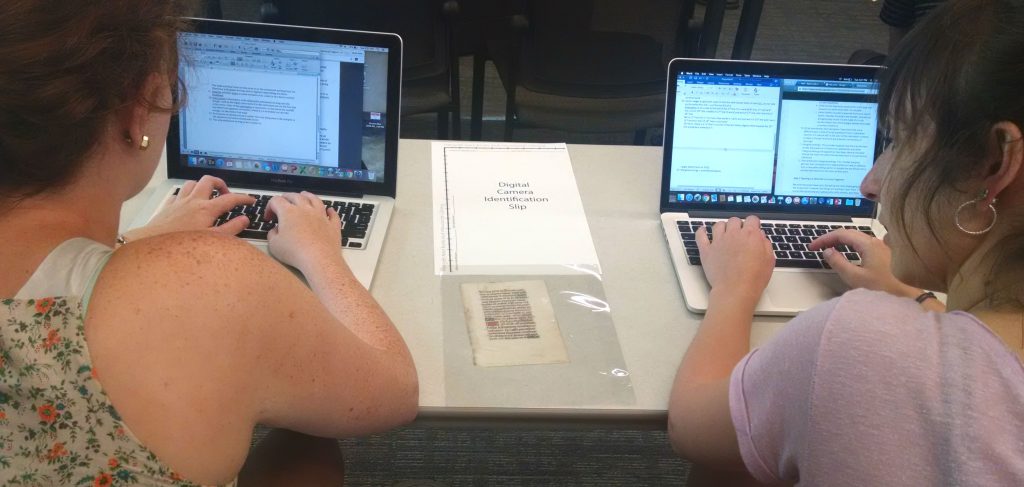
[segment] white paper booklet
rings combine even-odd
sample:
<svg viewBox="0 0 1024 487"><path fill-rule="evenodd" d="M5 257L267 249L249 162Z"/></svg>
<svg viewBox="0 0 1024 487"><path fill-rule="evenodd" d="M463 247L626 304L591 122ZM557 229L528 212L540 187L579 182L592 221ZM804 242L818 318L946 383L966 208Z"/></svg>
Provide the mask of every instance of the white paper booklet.
<svg viewBox="0 0 1024 487"><path fill-rule="evenodd" d="M559 275L583 273L600 274L600 267L578 191L566 144L477 143L471 142L434 142L432 146L435 268L437 274L492 275L502 274L539 275Z"/></svg>

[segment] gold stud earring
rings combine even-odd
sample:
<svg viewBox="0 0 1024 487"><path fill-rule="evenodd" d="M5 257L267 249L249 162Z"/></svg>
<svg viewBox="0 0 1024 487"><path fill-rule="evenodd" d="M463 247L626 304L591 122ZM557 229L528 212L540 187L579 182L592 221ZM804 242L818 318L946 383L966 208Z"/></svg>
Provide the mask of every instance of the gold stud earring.
<svg viewBox="0 0 1024 487"><path fill-rule="evenodd" d="M144 150L148 149L149 143L149 137L144 135L143 135L141 141L139 145L139 150Z"/></svg>

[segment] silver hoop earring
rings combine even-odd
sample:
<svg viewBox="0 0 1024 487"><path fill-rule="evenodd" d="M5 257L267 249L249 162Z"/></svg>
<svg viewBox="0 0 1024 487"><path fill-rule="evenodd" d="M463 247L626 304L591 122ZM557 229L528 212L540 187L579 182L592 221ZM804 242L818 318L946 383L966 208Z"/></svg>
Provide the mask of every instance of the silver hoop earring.
<svg viewBox="0 0 1024 487"><path fill-rule="evenodd" d="M966 229L961 223L960 219L960 215L963 210L969 206L984 200L988 195L988 190L984 190L977 198L969 201L959 206L954 215L955 224L960 231L970 235L981 235L990 232L996 223L998 215L996 208L994 206L996 199L993 199L992 203L988 205L993 215L991 223L982 230L974 231Z"/></svg>

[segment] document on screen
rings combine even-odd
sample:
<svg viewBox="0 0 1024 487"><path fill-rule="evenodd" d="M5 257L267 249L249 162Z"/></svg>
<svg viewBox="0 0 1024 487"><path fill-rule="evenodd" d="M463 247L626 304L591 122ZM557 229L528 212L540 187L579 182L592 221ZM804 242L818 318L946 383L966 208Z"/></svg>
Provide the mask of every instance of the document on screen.
<svg viewBox="0 0 1024 487"><path fill-rule="evenodd" d="M281 72L247 71L242 75L238 70L207 67L197 67L183 72L188 76L189 98L182 115L188 119L182 141L185 151L195 148L213 153L256 156L309 163L317 163L319 150L318 117L321 100L319 95L320 81L317 76Z"/></svg>
<svg viewBox="0 0 1024 487"><path fill-rule="evenodd" d="M565 144L531 144L434 142L432 147L435 266L436 274L493 275L506 274L537 275L600 274L600 267Z"/></svg>
<svg viewBox="0 0 1024 487"><path fill-rule="evenodd" d="M675 132L673 136L673 157L670 190L697 190L757 193L770 193L772 188L775 144L781 87L775 86L747 86L682 83L677 98Z"/></svg>
<svg viewBox="0 0 1024 487"><path fill-rule="evenodd" d="M877 128L877 109L874 103L804 100L784 100L782 104L782 123L780 129L778 158L777 193L813 196L838 196L850 198L862 198L859 187L864 176L871 169L874 159L875 135Z"/></svg>

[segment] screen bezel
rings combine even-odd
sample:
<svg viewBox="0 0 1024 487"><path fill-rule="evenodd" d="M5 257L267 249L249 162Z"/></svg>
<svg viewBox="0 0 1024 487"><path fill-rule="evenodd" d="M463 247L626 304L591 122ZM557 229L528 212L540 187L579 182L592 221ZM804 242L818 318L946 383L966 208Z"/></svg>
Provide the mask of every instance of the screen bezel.
<svg viewBox="0 0 1024 487"><path fill-rule="evenodd" d="M211 168L190 167L181 163L179 116L175 113L172 117L167 138L167 173L169 179L196 179L208 174L221 178L230 186L281 191L304 191L332 195L361 195L365 194L395 197L396 191L398 148L400 121L401 77L403 47L401 38L396 34L368 32L206 19L189 18L190 31L196 33L312 42L388 48L387 124L385 128L385 163L384 180L380 182L359 181L336 178L325 178L287 174L250 172Z"/></svg>
<svg viewBox="0 0 1024 487"><path fill-rule="evenodd" d="M699 211L728 213L771 214L831 215L854 217L873 217L877 208L874 202L863 197L861 206L758 204L674 202L670 201L671 150L674 133L674 123L677 89L677 76L684 71L707 73L714 75L757 74L783 78L800 78L805 79L852 78L877 79L880 66L795 63L677 58L669 63L667 80L665 118L664 122L662 179L659 205L661 212L688 212ZM882 140L876 132L875 147L875 157L880 154Z"/></svg>

